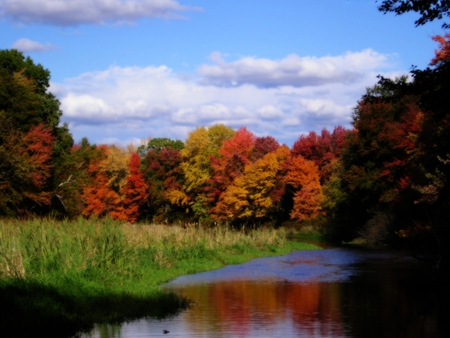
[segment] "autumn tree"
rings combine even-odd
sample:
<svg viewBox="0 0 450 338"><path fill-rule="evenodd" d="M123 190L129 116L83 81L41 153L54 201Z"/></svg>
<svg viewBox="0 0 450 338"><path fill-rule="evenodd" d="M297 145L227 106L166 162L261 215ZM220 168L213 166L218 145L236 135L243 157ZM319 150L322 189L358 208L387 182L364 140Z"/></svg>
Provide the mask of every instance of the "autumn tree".
<svg viewBox="0 0 450 338"><path fill-rule="evenodd" d="M214 174L208 182L208 190L210 203L215 204L219 199L221 194L234 180L236 178L244 172L245 166L251 162L251 156L253 151L256 138L254 134L243 127L238 130L235 135L228 140L225 140L220 148L219 148L217 157L211 156L211 166ZM210 210L214 213L214 209Z"/></svg>
<svg viewBox="0 0 450 338"><path fill-rule="evenodd" d="M182 168L185 175L185 191L190 192L196 190L204 185L211 175L211 164L210 156L217 155L222 143L231 137L236 133L230 128L226 127L223 125L215 125L208 128L202 127L198 128L190 133L185 143L185 147L181 152L183 159Z"/></svg>
<svg viewBox="0 0 450 338"><path fill-rule="evenodd" d="M250 162L246 165L242 174L235 178L233 182L229 185L221 195L216 207L213 216L215 220L226 221L234 221L255 222L269 219L274 216L276 210L279 206L279 200L274 192L277 189L278 177L281 173L283 164L291 153L287 146L282 146L273 151L266 154L261 158L254 162Z"/></svg>
<svg viewBox="0 0 450 338"><path fill-rule="evenodd" d="M148 193L147 194L148 187L140 170L140 156L136 153L132 153L129 164L129 173L126 179L126 184L121 188L120 195L120 201L116 207L115 210L110 213L111 217L115 219L124 220L133 224L140 216L141 206L147 201Z"/></svg>
<svg viewBox="0 0 450 338"><path fill-rule="evenodd" d="M323 184L329 180L332 170L333 162L339 159L341 153L344 146L344 143L348 130L340 126L334 128L331 134L327 129L323 129L320 135L317 134L313 131L306 135L301 135L297 141L294 144L292 148L292 156L301 156L308 160L313 161L318 166L320 174L321 182Z"/></svg>
<svg viewBox="0 0 450 338"><path fill-rule="evenodd" d="M39 183L29 185L42 190L46 198L39 198L39 194L36 190L33 196L36 203L32 203L26 207L30 213L43 213L49 211L51 191L55 189L54 172L59 167L61 155L70 151L73 141L66 125L59 126L61 113L58 100L48 91L50 76L50 72L40 65L36 65L29 57L25 58L22 53L15 50L0 50L0 111L3 126L8 128L3 134L0 140L0 147L11 150L11 145L14 145L15 153L12 157L19 156L21 160L12 161L6 158L7 151L0 158L0 162L4 162L4 167L11 166L3 177L9 180L14 180L11 175L23 176L25 172L31 173L35 169L35 176L40 176ZM28 191L28 187L19 187L20 184L29 184L28 179L16 180L16 191ZM35 146L30 149L30 142L36 142ZM46 171L45 175L41 176L44 166ZM34 166L38 161L40 169ZM14 212L10 207L9 212ZM48 144L51 139L52 145Z"/></svg>
<svg viewBox="0 0 450 338"><path fill-rule="evenodd" d="M72 218L82 215L85 205L84 206L83 194L84 188L93 184L95 177L92 177L89 169L92 164L96 166L106 156L104 147L99 147L90 144L87 138L83 138L79 143L74 144L70 152L62 154L60 161L60 165L54 170L54 180L59 183L55 188L52 206L52 210L55 215L66 218Z"/></svg>
<svg viewBox="0 0 450 338"><path fill-rule="evenodd" d="M344 230L349 240L359 232L385 231L388 240L407 240L411 248L416 247L433 254L438 264L450 266L450 229L448 225L450 218L450 190L448 185L450 174L450 156L448 150L450 146L449 108L450 104L450 67L447 52L449 38L447 36L433 39L441 44L430 67L424 70L415 69L411 72L412 82L402 78L396 80L381 78L379 84L369 90L355 109L354 122L355 129L342 156L341 185L346 200L337 204L336 215L342 215L338 231Z"/></svg>
<svg viewBox="0 0 450 338"><path fill-rule="evenodd" d="M223 143L230 139L236 133L233 129L222 124L219 124L208 127L200 127L191 132L185 142L185 147L181 152L183 159L181 166L184 176L183 193L178 193L177 199L181 202L187 202L191 207L196 218L204 221L209 219L209 202L208 195L209 193L207 183L212 175L211 158L217 156Z"/></svg>
<svg viewBox="0 0 450 338"><path fill-rule="evenodd" d="M182 158L180 151L171 147L169 144L165 146L149 149L145 157L143 170L146 184L148 185L148 201L146 207L146 214L156 222L172 221L176 220L181 211L178 205L180 201L173 195L179 192L182 193L183 174L181 166Z"/></svg>
<svg viewBox="0 0 450 338"><path fill-rule="evenodd" d="M287 173L284 179L286 184L290 185L294 190L293 203L293 207L290 213L291 218L298 221L309 220L313 219L321 214L322 212L321 204L324 198L319 178L319 172L316 164L312 161L307 160L301 156L292 157L286 164Z"/></svg>
<svg viewBox="0 0 450 338"><path fill-rule="evenodd" d="M48 181L51 175L51 170L53 166L51 159L54 138L51 134L50 130L41 124L31 128L27 133L20 132L12 128L12 124L2 111L0 114L0 213L8 215L13 215L17 214L24 215L46 211L50 204L52 192L48 187Z"/></svg>
<svg viewBox="0 0 450 338"><path fill-rule="evenodd" d="M83 192L84 208L82 214L87 217L102 217L107 216L116 209L120 202L119 194L112 188L109 185L110 178L108 176L106 171L102 169L102 162L107 161L108 152L109 150L107 146L100 146L99 148L103 150L103 156L97 160L90 163L87 172L91 179L90 184L83 187Z"/></svg>
<svg viewBox="0 0 450 338"><path fill-rule="evenodd" d="M115 145L107 146L107 155L105 159L101 161L99 165L100 170L105 173L108 178L108 186L112 189L117 193L121 191L127 181L128 172L130 159L130 153L125 149L120 146Z"/></svg>
<svg viewBox="0 0 450 338"><path fill-rule="evenodd" d="M354 112L354 123L355 131L348 135L347 147L342 154L342 188L348 198L347 202L339 204L341 209L338 213L342 216L347 214L355 221L346 225L342 232L347 237L356 236L357 232L371 219L382 213L389 216L395 208L399 222L402 214L403 222L407 222L406 218L413 215L408 210L414 198L414 194L411 190L411 182L416 175L417 165L417 138L422 126L423 114L418 105L417 97L413 95L405 95L402 89L410 86L405 77L387 82L381 81L378 85L368 89L366 94L358 104ZM385 228L395 226L393 222L385 224Z"/></svg>
<svg viewBox="0 0 450 338"><path fill-rule="evenodd" d="M450 59L450 34L446 33L445 36L440 36L438 35L433 37L432 39L440 44L439 48L435 51L435 56L432 60L430 64L430 65L435 66L444 66Z"/></svg>
<svg viewBox="0 0 450 338"><path fill-rule="evenodd" d="M265 155L269 153L277 150L280 146L279 142L273 137L271 136L265 136L261 137L256 137L253 151L251 157L252 161L255 161L261 158Z"/></svg>

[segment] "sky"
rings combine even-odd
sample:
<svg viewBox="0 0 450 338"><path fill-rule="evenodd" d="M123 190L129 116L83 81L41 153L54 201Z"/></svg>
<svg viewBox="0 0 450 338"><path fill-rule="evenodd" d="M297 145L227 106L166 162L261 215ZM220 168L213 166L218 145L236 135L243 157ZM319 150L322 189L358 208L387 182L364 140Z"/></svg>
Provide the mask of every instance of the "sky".
<svg viewBox="0 0 450 338"><path fill-rule="evenodd" d="M351 128L353 109L368 87L375 85L379 74L391 78L408 73L413 65L421 69L427 67L438 45L430 37L444 33L439 21L415 28L414 22L418 16L414 13L399 16L378 12L376 0L0 0L0 49L18 49L51 72L51 85L49 89L60 100L63 113L61 122L67 123L76 143L84 137L97 144L137 144L144 139L162 137L184 140L194 128L222 123L235 129L245 127L257 136L272 136L289 147L302 135L312 131L319 132L324 128L331 130L338 125Z"/></svg>

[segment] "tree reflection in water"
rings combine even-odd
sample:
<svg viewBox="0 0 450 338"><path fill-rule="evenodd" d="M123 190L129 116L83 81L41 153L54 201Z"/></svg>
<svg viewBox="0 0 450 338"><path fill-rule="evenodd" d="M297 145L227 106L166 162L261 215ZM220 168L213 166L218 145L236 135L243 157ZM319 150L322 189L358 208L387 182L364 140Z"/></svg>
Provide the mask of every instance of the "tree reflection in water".
<svg viewBox="0 0 450 338"><path fill-rule="evenodd" d="M433 281L426 275L429 271L411 258L404 254L386 251L336 248L317 251L295 252L287 256L258 259L242 265L230 266L215 271L180 277L164 286L195 301L191 308L174 318L162 321L147 319L123 325L120 331L110 335L98 328L89 336L106 338L119 337L152 337L163 336L163 330L167 329L171 333L164 336L181 337L363 337L445 337L439 330L439 305L437 293L430 285Z"/></svg>

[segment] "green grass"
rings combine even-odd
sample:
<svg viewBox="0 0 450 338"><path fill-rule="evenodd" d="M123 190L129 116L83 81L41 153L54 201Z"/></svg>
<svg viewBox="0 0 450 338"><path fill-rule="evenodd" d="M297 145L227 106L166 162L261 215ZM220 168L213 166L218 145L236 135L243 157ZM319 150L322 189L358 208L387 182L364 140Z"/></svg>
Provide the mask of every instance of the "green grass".
<svg viewBox="0 0 450 338"><path fill-rule="evenodd" d="M0 328L14 332L16 336L34 336L59 337L70 336L79 331L90 330L94 323L108 323L121 322L148 316L159 318L174 315L189 306L189 301L173 294L162 291L159 285L181 275L216 269L228 264L238 264L259 257L285 254L293 250L317 249L313 245L286 241L283 230L264 229L241 232L222 227L208 229L193 227L183 228L175 226L147 225L129 225L107 220L88 221L81 218L73 222L46 220L14 221L10 220L0 221Z"/></svg>

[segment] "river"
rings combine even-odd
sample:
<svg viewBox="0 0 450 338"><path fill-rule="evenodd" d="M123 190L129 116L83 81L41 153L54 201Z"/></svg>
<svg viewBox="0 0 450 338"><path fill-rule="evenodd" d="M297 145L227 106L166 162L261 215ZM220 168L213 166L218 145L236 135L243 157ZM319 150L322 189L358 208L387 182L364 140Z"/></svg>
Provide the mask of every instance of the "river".
<svg viewBox="0 0 450 338"><path fill-rule="evenodd" d="M432 270L402 251L349 246L345 247L327 247L323 250L297 251L284 256L257 259L241 265L227 266L219 270L180 277L164 285L165 289L174 291L192 300L192 307L173 318L162 320L144 319L120 325L99 325L89 334L81 336L85 338L190 337L256 338L263 337L362 337L366 338L403 337L450 337L446 328L449 318L444 318L444 303L435 287Z"/></svg>

